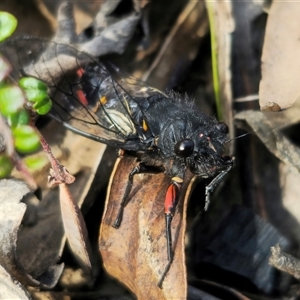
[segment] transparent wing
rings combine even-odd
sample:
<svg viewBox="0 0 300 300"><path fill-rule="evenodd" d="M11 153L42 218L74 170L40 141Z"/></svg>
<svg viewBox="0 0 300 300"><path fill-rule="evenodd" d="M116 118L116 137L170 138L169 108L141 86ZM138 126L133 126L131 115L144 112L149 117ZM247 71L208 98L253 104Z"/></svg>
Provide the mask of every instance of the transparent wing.
<svg viewBox="0 0 300 300"><path fill-rule="evenodd" d="M54 104L51 112L52 116L61 122L67 127L81 134L104 143L119 147L123 147L129 140L132 150L144 149L143 140L142 112L136 99L148 96L156 91L141 82L132 78L122 79L116 68L108 68L89 55L71 46L43 40L36 38L20 38L1 44L0 50L9 60L13 66L13 77L18 78L22 75L30 75L46 82L49 88L49 93ZM116 78L112 77L111 71L115 72Z"/></svg>
<svg viewBox="0 0 300 300"><path fill-rule="evenodd" d="M109 63L105 63L105 67L122 89L129 94L134 98L142 99L143 98L147 98L152 96L156 96L159 94L163 95L164 97L168 97L168 95L157 89L148 85L147 83L134 77L115 66Z"/></svg>

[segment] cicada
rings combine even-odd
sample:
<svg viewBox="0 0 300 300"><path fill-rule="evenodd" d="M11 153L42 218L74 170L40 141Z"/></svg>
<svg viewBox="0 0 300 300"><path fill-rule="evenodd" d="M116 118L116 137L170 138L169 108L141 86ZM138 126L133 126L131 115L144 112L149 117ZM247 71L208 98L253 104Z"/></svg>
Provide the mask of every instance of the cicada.
<svg viewBox="0 0 300 300"><path fill-rule="evenodd" d="M206 188L205 211L208 207L211 193L217 185L232 168L234 163L234 157L223 155L225 145L228 140L228 128L226 124L204 113L189 99L174 92L162 92L130 76L124 76L115 66L101 62L97 59L69 45L41 41L40 55L37 59L32 51L16 58L21 62L23 75L28 75L36 77L46 82L49 87L49 94L54 104L51 112L51 116L73 131L92 139L119 149L137 158L139 164L133 168L128 176L127 188L122 199L117 217L112 226L116 228L120 227L125 207L129 200L129 195L134 182L134 175L142 173L156 173L163 172L170 177L170 184L165 192L164 205L168 259L171 263L173 256L173 251L171 235L171 224L175 211L184 176L188 169L194 174L202 178L214 178ZM31 40L17 40L9 44L24 51ZM38 43L36 39L31 43Z"/></svg>

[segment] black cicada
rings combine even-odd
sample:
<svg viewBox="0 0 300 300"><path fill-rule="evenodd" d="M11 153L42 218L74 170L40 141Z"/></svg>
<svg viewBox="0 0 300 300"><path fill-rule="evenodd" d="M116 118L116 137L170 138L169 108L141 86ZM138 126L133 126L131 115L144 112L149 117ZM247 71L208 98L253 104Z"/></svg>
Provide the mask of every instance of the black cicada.
<svg viewBox="0 0 300 300"><path fill-rule="evenodd" d="M87 137L108 145L116 147L137 157L139 161L139 166L134 168L129 174L127 187L121 204L117 218L112 225L117 228L121 225L123 210L126 205L135 174L163 172L171 178L171 183L166 191L165 198L165 212L168 259L172 261L173 255L170 226L177 202L184 176L187 169L201 178L215 177L206 188L206 199L205 210L209 204L210 194L216 186L231 169L234 161L233 157L223 156L224 146L227 140L228 129L227 125L201 112L195 104L187 99L173 92L163 93L131 77L123 78L115 67L101 63L87 54L79 51L71 46L53 43L43 45L43 49L47 49L37 61L28 59L30 52L26 56L28 67L23 69L24 74L28 74L45 81L50 89L50 95L53 100L54 106L51 113L54 118L62 122L66 127ZM23 40L13 42L15 48L26 49Z"/></svg>

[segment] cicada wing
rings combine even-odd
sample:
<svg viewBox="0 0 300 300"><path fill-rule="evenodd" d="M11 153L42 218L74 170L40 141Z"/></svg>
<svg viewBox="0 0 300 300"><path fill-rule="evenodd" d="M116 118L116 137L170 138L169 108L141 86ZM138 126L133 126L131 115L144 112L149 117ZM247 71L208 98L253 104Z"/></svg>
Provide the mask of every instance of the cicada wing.
<svg viewBox="0 0 300 300"><path fill-rule="evenodd" d="M47 83L50 96L53 101L53 108L51 112L54 118L62 122L69 128L81 134L104 143L115 146L120 147L128 140L137 136L137 128L139 127L132 116L132 109L137 110L133 100L129 93L118 82L113 79L111 75L106 69L104 65L100 64L97 60L86 53L82 52L71 46L43 40L36 38L21 38L9 41L1 45L1 51L11 62L15 70L20 70L20 72L14 72L13 76L17 78L21 74L35 77Z"/></svg>
<svg viewBox="0 0 300 300"><path fill-rule="evenodd" d="M150 86L145 82L136 78L125 72L120 70L119 68L111 64L106 62L104 65L105 67L122 89L132 97L135 98L139 99L148 98L155 95L160 94L164 97L168 97L168 95L159 90L154 88Z"/></svg>

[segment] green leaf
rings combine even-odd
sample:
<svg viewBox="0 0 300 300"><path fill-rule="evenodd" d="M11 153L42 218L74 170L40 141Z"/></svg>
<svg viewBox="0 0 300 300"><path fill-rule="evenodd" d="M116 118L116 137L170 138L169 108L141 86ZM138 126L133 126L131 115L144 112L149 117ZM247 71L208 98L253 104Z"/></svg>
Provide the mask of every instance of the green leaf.
<svg viewBox="0 0 300 300"><path fill-rule="evenodd" d="M39 115L44 115L48 113L51 110L52 106L52 102L49 97L47 98L46 98L42 101L38 102L33 105L33 107Z"/></svg>
<svg viewBox="0 0 300 300"><path fill-rule="evenodd" d="M11 172L13 168L13 165L10 158L6 155L2 154L0 156L0 178L4 178L8 176Z"/></svg>
<svg viewBox="0 0 300 300"><path fill-rule="evenodd" d="M215 19L213 2L211 2L207 0L206 5L208 13L208 17L210 30L211 48L212 64L213 84L216 104L218 119L222 121L221 93L220 80L219 76L218 55L218 49L216 31Z"/></svg>
<svg viewBox="0 0 300 300"><path fill-rule="evenodd" d="M48 88L47 85L43 82L35 78L31 77L22 77L24 78L20 79L19 84L24 90L31 89L36 89L42 91L47 91Z"/></svg>
<svg viewBox="0 0 300 300"><path fill-rule="evenodd" d="M13 134L15 142L15 146L16 150L22 153L29 153L35 151L39 148L40 145L39 140L39 136L35 129L28 125L20 125L13 129Z"/></svg>
<svg viewBox="0 0 300 300"><path fill-rule="evenodd" d="M40 170L47 165L49 161L48 161L47 157L43 156L29 156L24 158L24 161L28 168L32 171Z"/></svg>
<svg viewBox="0 0 300 300"><path fill-rule="evenodd" d="M46 98L50 98L49 97L46 91L41 91L37 89L24 89L25 94L28 101L33 102L38 102L42 101Z"/></svg>
<svg viewBox="0 0 300 300"><path fill-rule="evenodd" d="M25 98L22 91L18 86L9 85L5 85L0 87L0 111L4 116L8 116L15 113L21 108L22 108L25 102Z"/></svg>
<svg viewBox="0 0 300 300"><path fill-rule="evenodd" d="M12 34L15 30L17 26L17 19L11 14L7 12L0 12L0 42L4 41L7 38L12 35Z"/></svg>
<svg viewBox="0 0 300 300"><path fill-rule="evenodd" d="M25 109L22 109L17 112L13 114L12 114L7 117L8 123L10 126L11 127L15 127L21 125L28 125L30 120L29 114L28 113Z"/></svg>
<svg viewBox="0 0 300 300"><path fill-rule="evenodd" d="M34 102L33 107L36 112L41 115L43 115L49 112L52 106L52 102L49 97L47 93L47 89L48 89L47 85L43 82L34 78L30 77L24 77L19 81L19 85L22 87L25 92L26 97L29 102Z"/></svg>

